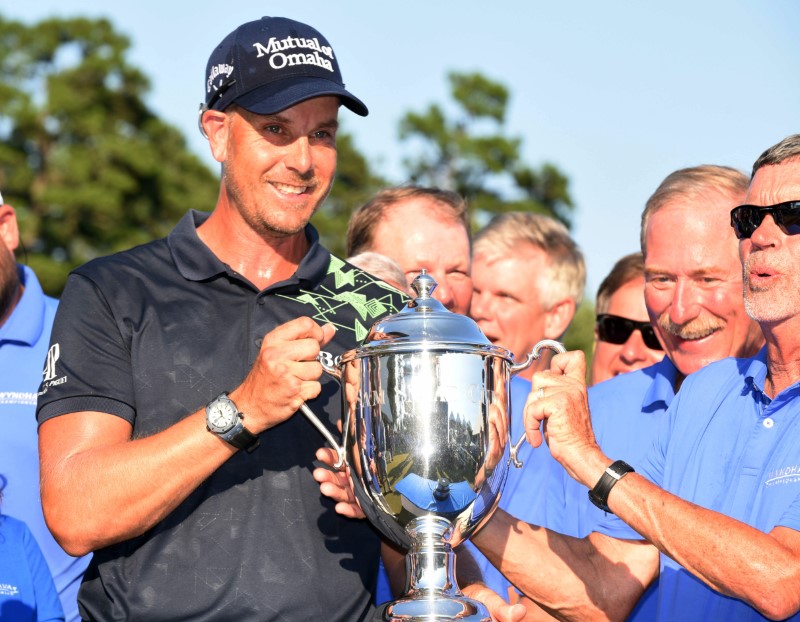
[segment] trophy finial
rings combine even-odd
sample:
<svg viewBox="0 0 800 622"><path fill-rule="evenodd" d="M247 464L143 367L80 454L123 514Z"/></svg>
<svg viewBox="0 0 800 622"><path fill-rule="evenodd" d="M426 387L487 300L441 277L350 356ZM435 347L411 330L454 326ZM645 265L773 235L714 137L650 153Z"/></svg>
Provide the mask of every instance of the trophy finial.
<svg viewBox="0 0 800 622"><path fill-rule="evenodd" d="M430 299L434 291L438 285L434 278L428 274L426 269L424 267L418 276L412 281L411 286L415 293L417 298L424 299Z"/></svg>

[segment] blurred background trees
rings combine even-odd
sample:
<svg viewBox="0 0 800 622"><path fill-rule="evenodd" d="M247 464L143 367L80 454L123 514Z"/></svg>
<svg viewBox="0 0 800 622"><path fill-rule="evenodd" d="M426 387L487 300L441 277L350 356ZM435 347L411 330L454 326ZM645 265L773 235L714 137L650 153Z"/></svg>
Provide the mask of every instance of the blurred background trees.
<svg viewBox="0 0 800 622"><path fill-rule="evenodd" d="M50 19L29 25L0 18L0 186L5 200L17 209L25 253L22 259L35 270L46 292L59 296L69 270L93 258L122 250L165 235L188 209L207 211L213 207L219 187L218 175L189 150L184 136L149 109L145 102L150 86L147 76L126 61L131 42L106 19ZM388 180L375 170L345 131L338 135L339 162L336 182L324 207L313 217L324 243L336 254L343 254L347 221L352 210L382 187L410 182L456 190L467 198L477 228L494 214L517 209L553 215L570 227L574 206L568 191L568 178L550 163L536 168L521 159L522 138L506 135L504 124L509 97L506 87L480 74L455 72L447 75L455 112L448 115L442 105L432 103L424 112L408 112L399 122L399 138L410 152L403 162L408 179ZM592 303L584 303L564 340L569 347L591 351L594 314Z"/></svg>

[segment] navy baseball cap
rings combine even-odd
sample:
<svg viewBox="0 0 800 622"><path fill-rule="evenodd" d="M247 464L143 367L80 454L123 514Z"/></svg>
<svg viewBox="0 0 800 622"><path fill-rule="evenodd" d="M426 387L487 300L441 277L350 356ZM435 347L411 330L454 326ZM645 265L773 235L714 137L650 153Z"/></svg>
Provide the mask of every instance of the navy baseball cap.
<svg viewBox="0 0 800 622"><path fill-rule="evenodd" d="M343 105L360 116L367 116L368 110L364 103L346 90L334 51L327 40L316 30L305 24L283 17L262 17L261 19L243 24L224 38L211 54L207 66L205 86L205 108L223 110L234 103L256 114L273 114L311 98L330 95L339 97Z"/></svg>

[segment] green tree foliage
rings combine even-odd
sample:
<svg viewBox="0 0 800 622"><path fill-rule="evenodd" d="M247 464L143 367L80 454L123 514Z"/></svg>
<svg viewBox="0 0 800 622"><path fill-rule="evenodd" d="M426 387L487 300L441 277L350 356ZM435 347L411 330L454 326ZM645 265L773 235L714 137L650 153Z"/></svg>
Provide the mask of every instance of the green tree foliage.
<svg viewBox="0 0 800 622"><path fill-rule="evenodd" d="M94 257L118 251L166 234L188 208L208 209L215 199L219 185L211 171L188 151L182 134L157 118L142 101L150 86L145 76L124 59L130 43L104 19L49 19L30 26L0 18L0 183L6 200L17 208L29 263L49 293L59 294L68 271Z"/></svg>
<svg viewBox="0 0 800 622"><path fill-rule="evenodd" d="M408 112L401 121L399 135L402 140L414 141L419 147L414 156L403 161L412 182L455 190L467 198L474 216L483 221L493 214L511 211L530 211L554 216L570 227L573 203L568 191L568 179L551 163L537 169L525 163L520 155L522 138L505 135L504 126L509 94L506 87L478 73L453 73L448 74L452 98L457 106L456 118L448 118L441 106L432 103L423 113Z"/></svg>
<svg viewBox="0 0 800 622"><path fill-rule="evenodd" d="M512 211L527 211L549 215L571 227L574 205L568 189L568 178L549 162L537 168L524 162L521 155L522 138L507 135L504 127L509 97L507 87L478 73L452 73L448 75L451 96L455 104L456 113L449 118L441 105L432 104L422 113L408 112L400 122L399 133L401 140L412 142L419 148L403 163L412 182L455 190L466 197L476 224L485 224L492 215ZM594 334L594 309L592 303L584 302L579 308L564 338L565 344L569 349L582 349L591 358Z"/></svg>
<svg viewBox="0 0 800 622"><path fill-rule="evenodd" d="M313 224L319 230L322 243L334 253L345 258L345 246L347 225L351 212L364 203L380 189L385 187L389 184L371 169L368 161L357 149L351 135L338 131L337 136L337 149L338 155L336 179L330 194L325 203L313 217Z"/></svg>

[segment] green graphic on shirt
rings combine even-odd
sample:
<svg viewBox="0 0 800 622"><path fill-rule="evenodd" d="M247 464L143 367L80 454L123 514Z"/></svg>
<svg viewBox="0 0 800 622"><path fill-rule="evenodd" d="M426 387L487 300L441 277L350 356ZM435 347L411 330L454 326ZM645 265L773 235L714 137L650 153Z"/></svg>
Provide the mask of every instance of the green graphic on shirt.
<svg viewBox="0 0 800 622"><path fill-rule="evenodd" d="M300 296L280 296L311 307L315 310L307 314L320 323L332 323L337 329L353 332L359 344L363 341L372 325L382 316L397 312L402 308L406 299L403 294L393 287L360 270L345 263L342 259L331 255L327 275L315 291L303 290Z"/></svg>

